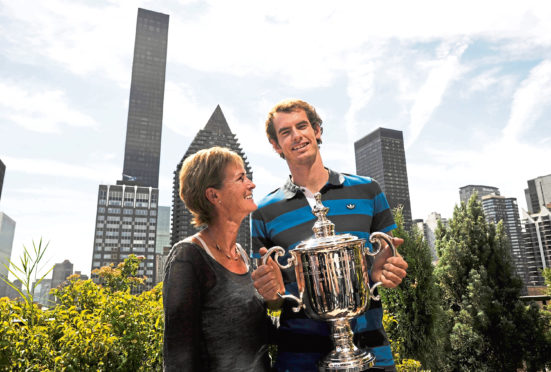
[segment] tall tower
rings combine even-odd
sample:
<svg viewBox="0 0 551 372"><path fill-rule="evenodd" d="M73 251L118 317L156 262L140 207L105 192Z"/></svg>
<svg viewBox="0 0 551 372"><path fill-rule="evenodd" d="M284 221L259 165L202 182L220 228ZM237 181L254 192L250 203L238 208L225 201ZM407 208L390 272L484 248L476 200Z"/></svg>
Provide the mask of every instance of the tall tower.
<svg viewBox="0 0 551 372"><path fill-rule="evenodd" d="M127 127L123 174L122 182L131 181L138 185L158 188L164 93L168 34L169 16L140 8L138 12L132 72Z"/></svg>
<svg viewBox="0 0 551 372"><path fill-rule="evenodd" d="M528 209L529 213L539 213L541 206L551 206L551 174L549 175L543 176L527 181L528 187L525 191L525 195Z"/></svg>
<svg viewBox="0 0 551 372"><path fill-rule="evenodd" d="M401 131L383 128L379 128L354 143L356 166L356 172L358 175L371 177L379 183L388 200L390 207L393 209L399 206L403 207L404 224L407 227L411 226L412 220L406 162L403 135Z"/></svg>
<svg viewBox="0 0 551 372"><path fill-rule="evenodd" d="M173 187L172 224L171 245L199 231L191 224L192 216L185 206L179 195L179 175L182 164L187 157L202 149L218 146L229 148L239 154L243 159L247 175L252 181L252 173L246 157L235 136L231 131L219 105L217 106L204 128L197 133L181 161L178 164L174 172ZM244 219L239 230L237 240L248 253L250 247L250 215Z"/></svg>
<svg viewBox="0 0 551 372"><path fill-rule="evenodd" d="M137 274L147 276L145 288L149 290L154 284L156 275L155 262L155 255L158 203L158 184L166 64L169 15L143 9L138 10L127 127L124 163L122 178L116 185L99 185L92 265L92 270L111 264L115 266L131 254L144 257ZM97 280L96 276L92 275L93 280Z"/></svg>
<svg viewBox="0 0 551 372"><path fill-rule="evenodd" d="M510 198L493 194L489 194L481 197L482 206L485 214L485 219L489 222L497 224L499 221L503 221L505 232L509 239L511 246L511 255L516 272L524 282L525 286L528 285L528 273L524 248L521 223L519 215L519 211L516 198Z"/></svg>

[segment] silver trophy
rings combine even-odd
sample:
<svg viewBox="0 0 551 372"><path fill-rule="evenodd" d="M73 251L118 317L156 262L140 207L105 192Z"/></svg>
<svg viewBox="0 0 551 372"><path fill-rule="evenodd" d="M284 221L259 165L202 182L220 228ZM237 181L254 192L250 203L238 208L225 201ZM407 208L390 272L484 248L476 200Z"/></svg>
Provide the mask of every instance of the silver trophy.
<svg viewBox="0 0 551 372"><path fill-rule="evenodd" d="M379 232L372 233L369 239L376 247L373 253L365 245L366 240L349 234L335 235L334 225L326 216L329 208L323 206L320 193L315 193L316 204L311 212L318 218L313 227L315 237L301 243L292 251L286 265L280 265L277 259L285 254L285 250L278 246L270 248L261 260L265 264L269 256L275 253L275 260L282 269L294 267L300 296L285 295L281 298L291 298L299 303L292 311L298 312L302 307L309 318L330 322L331 326L331 337L335 348L317 364L320 371L344 371L348 372L363 371L373 366L376 358L369 350L359 349L353 344L353 333L349 324L349 320L362 314L368 307L370 299L379 300L379 296L374 295L374 289L383 283L379 282L370 287L368 275L367 255L374 256L380 252L382 245L381 241L385 241L392 249L392 254L396 256L396 251L389 235Z"/></svg>

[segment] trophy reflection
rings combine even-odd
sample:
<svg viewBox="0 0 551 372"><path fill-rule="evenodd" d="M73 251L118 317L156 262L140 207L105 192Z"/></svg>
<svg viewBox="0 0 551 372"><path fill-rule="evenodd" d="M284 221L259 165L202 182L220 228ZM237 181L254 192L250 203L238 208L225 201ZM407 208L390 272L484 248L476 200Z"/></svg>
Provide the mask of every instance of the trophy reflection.
<svg viewBox="0 0 551 372"><path fill-rule="evenodd" d="M292 295L280 296L284 298L291 298L299 303L292 311L298 312L302 307L309 318L329 322L334 349L317 364L320 371L363 371L373 366L376 358L370 351L356 347L353 342L353 334L349 321L365 312L371 299L379 300L379 296L374 295L374 289L383 283L376 283L370 287L368 275L367 256L376 256L381 250L383 240L391 247L393 255L397 254L389 235L379 232L372 233L369 240L377 247L372 253L365 245L366 240L349 234L335 235L334 224L325 217L329 209L321 204L321 193L315 193L316 204L311 212L318 218L312 229L315 237L301 243L292 251L286 265L281 265L277 259L286 253L282 247L271 247L262 258L264 264L271 254L282 269L294 266L299 293L299 297Z"/></svg>

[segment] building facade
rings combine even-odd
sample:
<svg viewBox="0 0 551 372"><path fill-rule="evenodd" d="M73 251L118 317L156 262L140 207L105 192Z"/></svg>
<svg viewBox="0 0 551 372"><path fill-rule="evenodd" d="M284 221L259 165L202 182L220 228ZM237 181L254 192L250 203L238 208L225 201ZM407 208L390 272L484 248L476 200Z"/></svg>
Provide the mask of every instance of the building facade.
<svg viewBox="0 0 551 372"><path fill-rule="evenodd" d="M476 191L477 194L477 201L481 201L483 196L490 195L500 195L500 191L497 187L481 185L467 185L459 188L460 202L467 203L471 197Z"/></svg>
<svg viewBox="0 0 551 372"><path fill-rule="evenodd" d="M65 283L67 279L67 277L73 274L73 264L69 260L65 260L61 263L56 263L54 266L52 271L51 288L56 288L61 285Z"/></svg>
<svg viewBox="0 0 551 372"><path fill-rule="evenodd" d="M525 192L526 201L529 213L539 213L542 205L551 208L551 174L549 175L543 176L527 181L528 187Z"/></svg>
<svg viewBox="0 0 551 372"><path fill-rule="evenodd" d="M8 277L8 269L5 265L9 265L10 260L12 251L13 243L15 232L16 222L3 212L0 212L0 277Z"/></svg>
<svg viewBox="0 0 551 372"><path fill-rule="evenodd" d="M158 216L158 186L164 95L169 16L164 14L142 9L138 9L128 116L123 170L122 179L115 185L99 185L92 265L92 270L112 264L116 266L131 254L144 257L140 264L137 276L147 276L145 286L139 289L151 289L156 280L155 258L156 237ZM92 279L97 282L97 275L91 274Z"/></svg>
<svg viewBox="0 0 551 372"><path fill-rule="evenodd" d="M444 226L447 226L448 222L446 218L442 218L440 213L435 212L431 212L427 217L425 221L426 229L426 233L425 237L428 244L431 250L431 255L434 261L437 259L436 248L435 249L436 237L435 232L438 226L439 222Z"/></svg>
<svg viewBox="0 0 551 372"><path fill-rule="evenodd" d="M163 254L165 246L170 246L170 218L171 208L168 206L159 206L158 209L157 230L156 243L156 253Z"/></svg>
<svg viewBox="0 0 551 372"><path fill-rule="evenodd" d="M122 182L133 182L137 185L158 188L163 109L168 34L169 16L167 15L143 9L138 10L129 104L123 173Z"/></svg>
<svg viewBox="0 0 551 372"><path fill-rule="evenodd" d="M524 230L523 234L528 273L528 281L530 286L535 287L545 287L545 282L541 270L551 267L551 214L548 208L541 206L540 212L531 214L523 210L524 220Z"/></svg>
<svg viewBox="0 0 551 372"><path fill-rule="evenodd" d="M92 264L92 270L111 265L116 266L131 254L146 257L141 263L138 272L138 276L146 275L146 288L150 288L154 285L155 273L155 255L158 202L158 189L150 187L141 187L134 185L100 185L99 189L96 219L96 223Z"/></svg>
<svg viewBox="0 0 551 372"><path fill-rule="evenodd" d="M354 143L356 167L356 172L358 175L371 177L379 183L387 198L390 206L393 209L401 206L403 213L405 226L409 228L412 222L412 218L405 152L404 145L403 134L401 131L383 128L378 129L359 140Z"/></svg>
<svg viewBox="0 0 551 372"><path fill-rule="evenodd" d="M502 220L505 231L510 243L511 255L516 272L527 286L529 282L528 279L528 271L525 252L519 211L516 198L506 197L498 195L490 194L481 197L485 217L488 222L497 224Z"/></svg>
<svg viewBox="0 0 551 372"><path fill-rule="evenodd" d="M219 105L217 106L204 128L199 131L191 143L188 149L174 171L173 186L171 245L172 245L185 238L194 234L200 230L196 228L191 224L192 216L185 206L179 195L179 175L182 164L187 157L202 149L209 148L215 146L227 147L240 155L243 159L246 173L248 177L252 180L252 173L246 157L235 135L231 131ZM238 233L237 241L248 253L250 249L250 215L243 220Z"/></svg>
<svg viewBox="0 0 551 372"><path fill-rule="evenodd" d="M1 199L2 192L3 186L4 178L6 167L4 163L3 163L1 159L0 160L0 201Z"/></svg>

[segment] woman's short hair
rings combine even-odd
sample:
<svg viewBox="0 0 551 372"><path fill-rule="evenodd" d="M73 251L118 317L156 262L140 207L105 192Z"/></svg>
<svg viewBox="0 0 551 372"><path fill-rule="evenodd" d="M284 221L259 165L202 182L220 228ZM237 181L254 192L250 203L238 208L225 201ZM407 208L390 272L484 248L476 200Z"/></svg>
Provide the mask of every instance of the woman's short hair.
<svg viewBox="0 0 551 372"><path fill-rule="evenodd" d="M288 113L300 110L304 110L313 129L319 128L321 133L323 133L322 120L317 113L314 107L307 102L297 99L287 99L276 104L268 114L268 117L265 123L266 134L269 140L273 140L278 145L277 135L275 131L273 122L274 116L277 112L283 112ZM317 139L318 145L322 143L321 139Z"/></svg>
<svg viewBox="0 0 551 372"><path fill-rule="evenodd" d="M206 198L206 190L211 187L220 189L224 180L226 167L230 164L243 166L243 160L237 153L229 149L221 147L212 147L210 148L201 150L191 155L184 160L179 175L179 194L186 207L193 214L192 224L197 227L207 225L212 222L214 215L214 208L211 202Z"/></svg>

